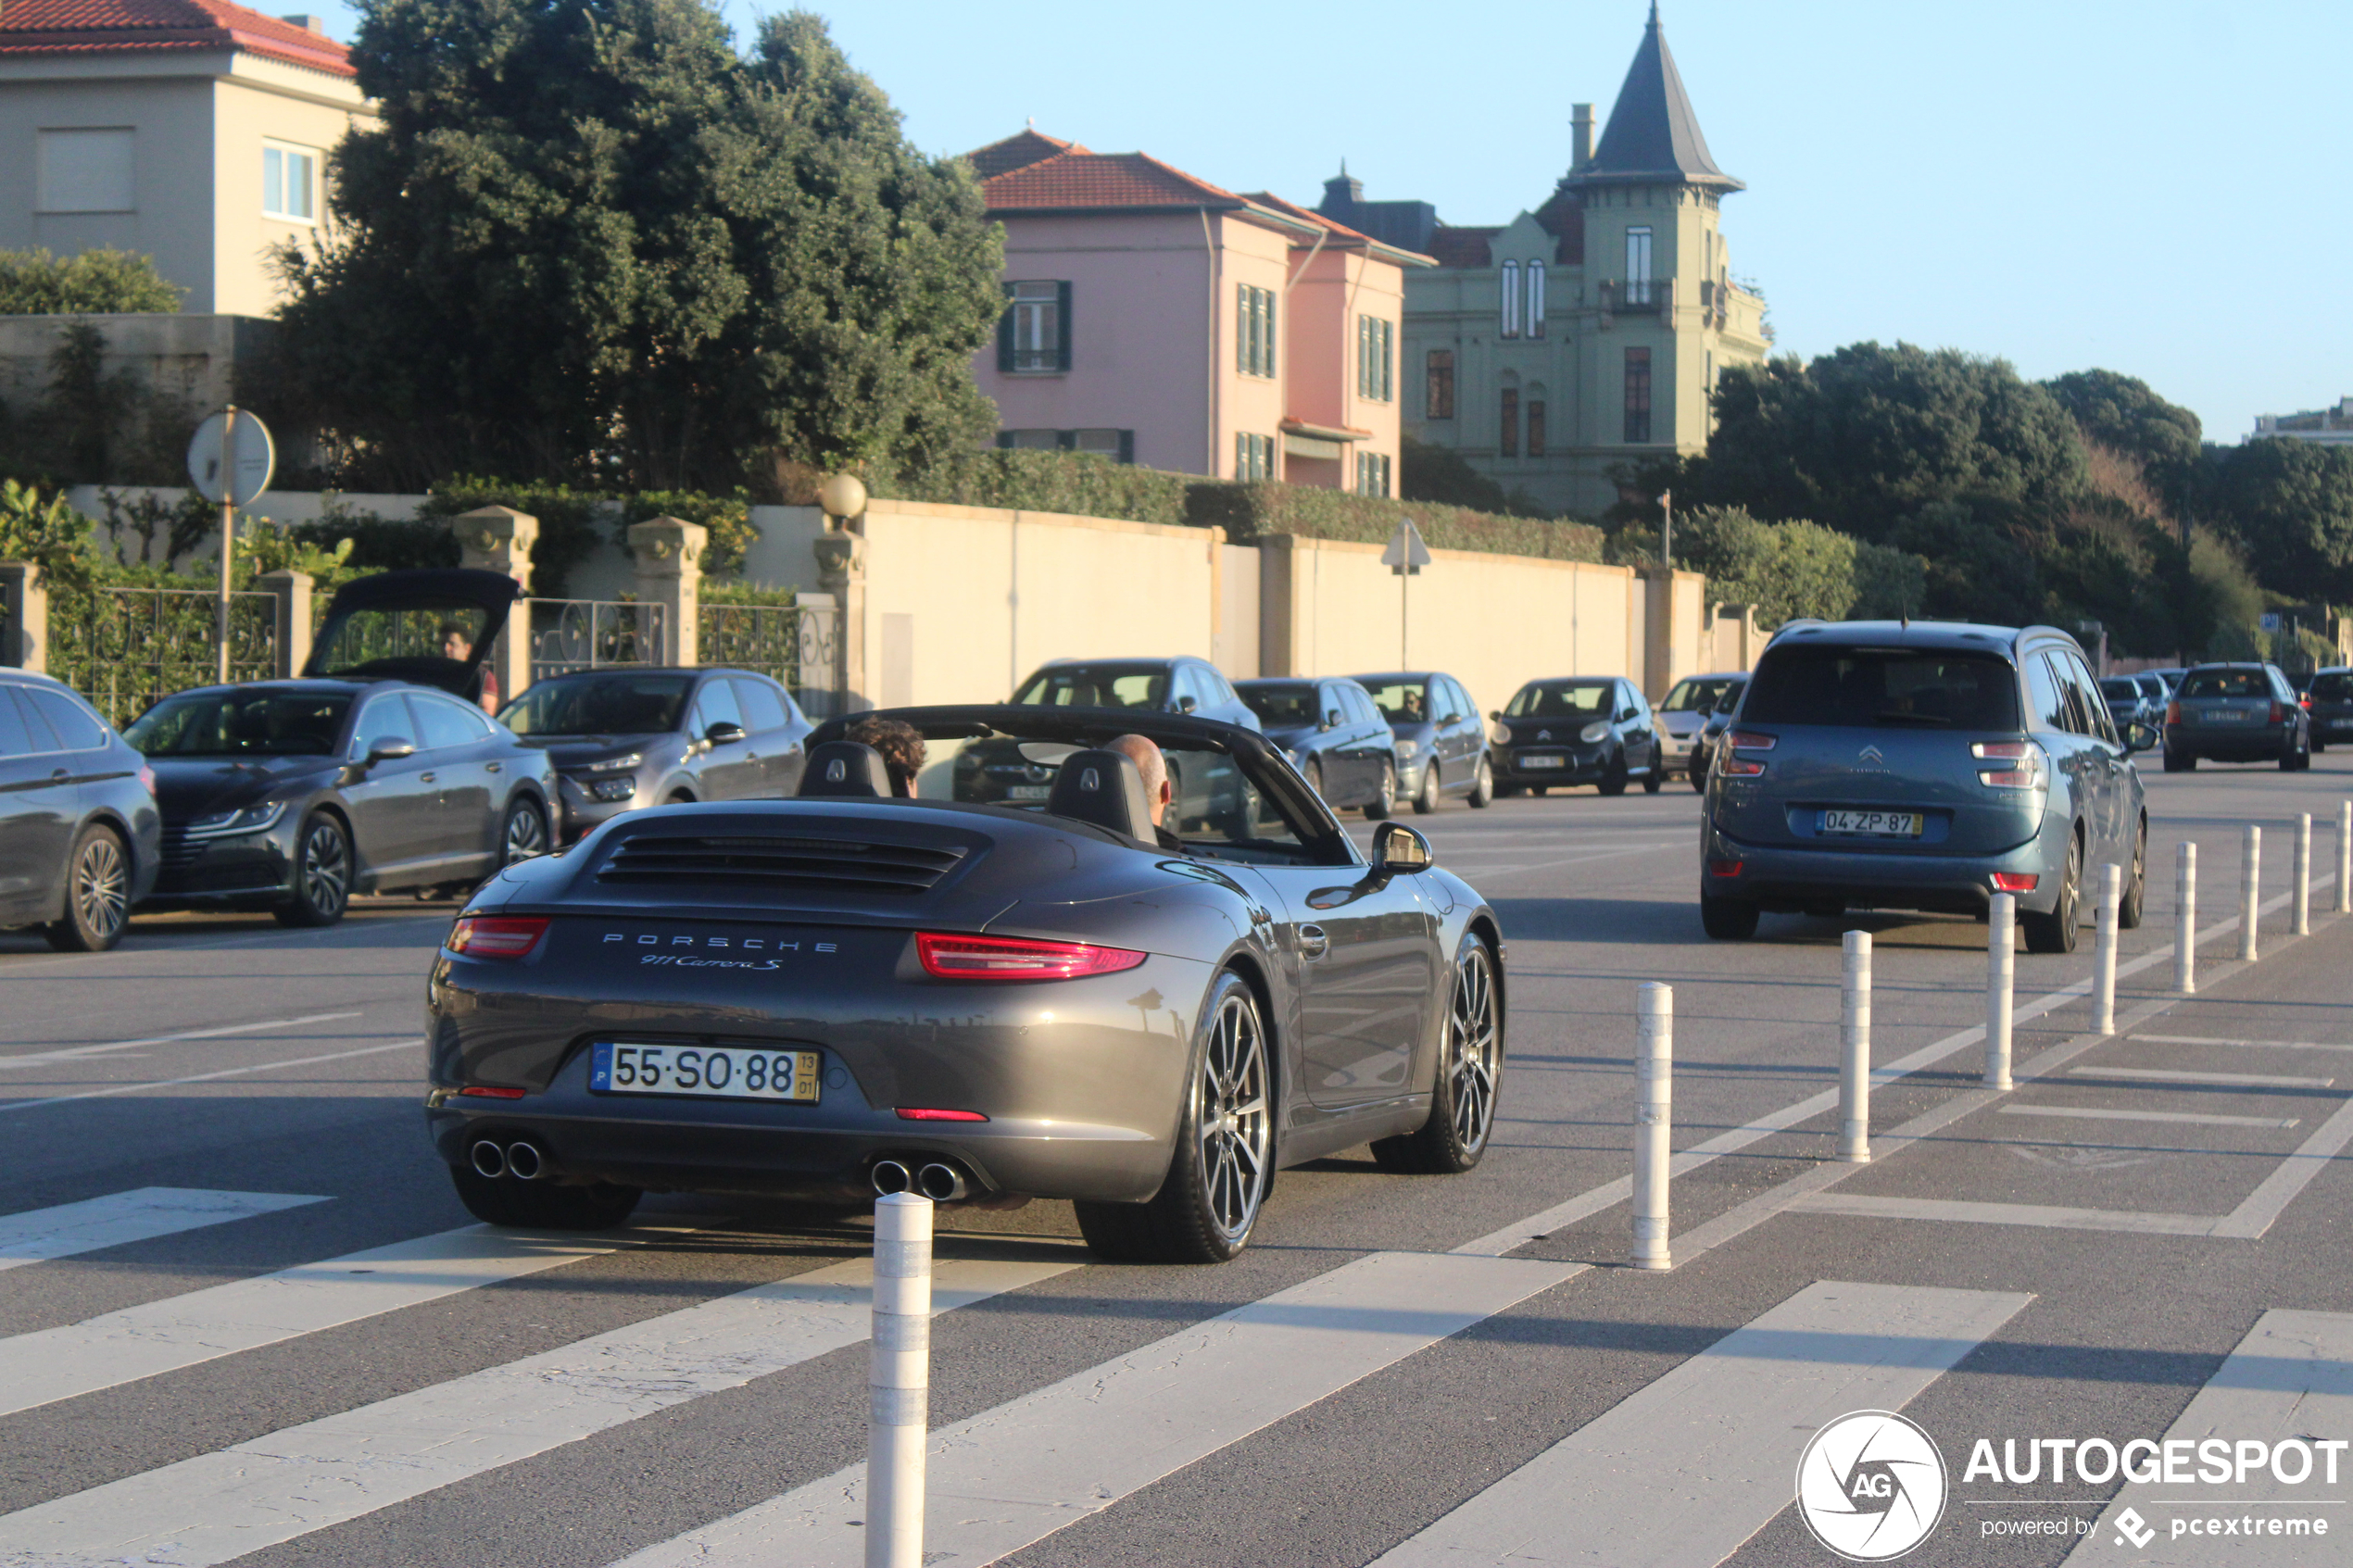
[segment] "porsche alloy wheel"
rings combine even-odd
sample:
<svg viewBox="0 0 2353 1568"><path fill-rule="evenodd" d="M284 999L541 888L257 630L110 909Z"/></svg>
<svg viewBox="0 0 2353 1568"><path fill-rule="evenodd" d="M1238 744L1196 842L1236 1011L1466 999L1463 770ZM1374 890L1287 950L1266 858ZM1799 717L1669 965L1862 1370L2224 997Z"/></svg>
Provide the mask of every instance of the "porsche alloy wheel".
<svg viewBox="0 0 2353 1568"><path fill-rule="evenodd" d="M1455 963L1441 1054L1434 1082L1429 1119L1416 1132L1378 1140L1371 1146L1378 1163L1386 1171L1409 1173L1459 1173L1478 1164L1491 1133L1502 1064L1502 1028L1492 955L1477 935L1466 935Z"/></svg>

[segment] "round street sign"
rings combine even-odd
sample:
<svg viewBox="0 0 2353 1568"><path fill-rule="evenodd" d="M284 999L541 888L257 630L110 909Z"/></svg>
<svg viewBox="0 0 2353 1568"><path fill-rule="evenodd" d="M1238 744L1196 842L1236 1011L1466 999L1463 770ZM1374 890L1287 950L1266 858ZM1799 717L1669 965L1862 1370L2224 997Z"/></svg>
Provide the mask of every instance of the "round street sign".
<svg viewBox="0 0 2353 1568"><path fill-rule="evenodd" d="M194 435L188 452L188 470L194 486L209 501L245 507L268 488L274 470L274 445L266 426L256 414L236 409L230 466L233 470L233 483L224 482L223 434L228 413L215 413L206 420Z"/></svg>

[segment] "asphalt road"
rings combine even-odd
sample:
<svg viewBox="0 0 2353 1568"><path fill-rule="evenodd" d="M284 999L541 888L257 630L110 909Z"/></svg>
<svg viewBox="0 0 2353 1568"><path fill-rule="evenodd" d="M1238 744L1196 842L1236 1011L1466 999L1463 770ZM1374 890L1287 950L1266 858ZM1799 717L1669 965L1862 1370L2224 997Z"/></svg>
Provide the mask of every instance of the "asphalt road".
<svg viewBox="0 0 2353 1568"><path fill-rule="evenodd" d="M1496 1145L1475 1173L1452 1179L1384 1176L1362 1151L1283 1173L1253 1248L1221 1269L1090 1265L1065 1205L945 1212L934 1350L931 1562L1022 1564L1829 1563L1790 1499L1807 1440L1848 1411L1902 1411L1934 1440L1950 1482L1916 1562L2353 1562L2353 1273L2344 1217L2353 1191L2353 923L2333 917L2335 808L2353 789L2353 759L2328 754L2306 775L2233 769L2147 777L2154 825L2149 922L2123 937L2118 1037L2087 1035L2090 954L2017 957L2016 1089L1980 1088L1985 927L1959 919L1768 917L1752 944L1708 944L1694 909L1696 795L1555 796L1409 818L1500 909L1510 944L1510 1054ZM70 957L0 934L0 1564L811 1564L861 1561L865 1217L678 1198L649 1199L628 1232L562 1245L474 1229L425 1147L419 1110L422 976L451 907L384 900L324 934L231 918L141 919L116 953ZM1636 986L1675 986L1675 1270L1624 1269ZM2227 1464L2228 1484L2052 1478L2050 1441L2184 1437L2305 1444L2311 1479ZM1832 1162L1841 931L1875 933L1875 1160ZM2171 996L2173 845L2201 845L2200 992ZM2265 826L2261 960L2235 963L2240 826ZM2317 817L2313 935L2287 935L2293 813ZM1934 1491L1919 1470L1877 1469L1881 1546Z"/></svg>

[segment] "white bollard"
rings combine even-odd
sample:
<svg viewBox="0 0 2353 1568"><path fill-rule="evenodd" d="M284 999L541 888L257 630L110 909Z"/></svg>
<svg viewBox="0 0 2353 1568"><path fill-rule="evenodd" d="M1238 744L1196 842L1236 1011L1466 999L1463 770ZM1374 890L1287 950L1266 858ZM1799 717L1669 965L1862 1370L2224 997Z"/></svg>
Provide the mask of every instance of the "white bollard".
<svg viewBox="0 0 2353 1568"><path fill-rule="evenodd" d="M2181 995L2196 995L2195 965L2196 940L2196 872L2197 845L2189 841L2177 846L2177 872L2174 989Z"/></svg>
<svg viewBox="0 0 2353 1568"><path fill-rule="evenodd" d="M2101 890L2095 915L2095 945L2092 1033L2109 1035L2115 1032L2115 1002L2118 951L2118 923L2121 892L2122 868L2111 862L2103 867Z"/></svg>
<svg viewBox="0 0 2353 1568"><path fill-rule="evenodd" d="M2310 870L2312 844L2312 818L2309 812L2299 814L2294 865L2294 912L2292 934L2297 935L2309 935L2309 930Z"/></svg>
<svg viewBox="0 0 2353 1568"><path fill-rule="evenodd" d="M924 1550L934 1203L921 1195L901 1192L876 1199L870 1377L870 1433L866 1499L865 1562L868 1568L922 1568Z"/></svg>
<svg viewBox="0 0 2353 1568"><path fill-rule="evenodd" d="M2012 1088L2011 1049L2016 899L2012 894L1997 893L1993 897L1989 922L1989 971L1987 986L1984 1086L2005 1092Z"/></svg>
<svg viewBox="0 0 2353 1568"><path fill-rule="evenodd" d="M1668 1235L1669 1220L1673 994L1670 985L1648 982L1640 988L1635 1067L1637 1075L1632 1187L1632 1243L1628 1263L1640 1270L1667 1270L1672 1266Z"/></svg>
<svg viewBox="0 0 2353 1568"><path fill-rule="evenodd" d="M2340 914L2353 913L2353 801L2341 802L2337 822L2337 866L2335 883L2334 911Z"/></svg>
<svg viewBox="0 0 2353 1568"><path fill-rule="evenodd" d="M2244 829L2242 853L2242 884L2239 960L2251 962L2258 960L2258 921L2259 903L2261 829L2251 822Z"/></svg>
<svg viewBox="0 0 2353 1568"><path fill-rule="evenodd" d="M1869 1109L1871 1058L1872 936L1867 931L1848 931L1843 936L1840 1095L1841 1126L1838 1157L1843 1162L1869 1162Z"/></svg>

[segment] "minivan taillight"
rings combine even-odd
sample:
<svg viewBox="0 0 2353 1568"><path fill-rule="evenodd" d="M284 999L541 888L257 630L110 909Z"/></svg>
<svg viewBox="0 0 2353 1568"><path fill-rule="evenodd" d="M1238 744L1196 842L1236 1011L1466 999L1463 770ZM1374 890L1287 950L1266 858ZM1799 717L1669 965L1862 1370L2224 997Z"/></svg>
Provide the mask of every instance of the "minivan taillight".
<svg viewBox="0 0 2353 1568"><path fill-rule="evenodd" d="M1990 788L2028 789L2041 787L2047 782L2046 759L2043 749L2034 742L2025 740L2007 742L1982 742L1971 745L1971 755L1982 763L1994 763L1998 766L1979 769L1980 783Z"/></svg>
<svg viewBox="0 0 2353 1568"><path fill-rule="evenodd" d="M1761 759L1739 755L1744 751L1766 751L1773 749L1777 744L1777 736L1756 732L1729 731L1725 737L1726 755L1717 769L1725 776L1752 777L1765 772L1768 765Z"/></svg>
<svg viewBox="0 0 2353 1568"><path fill-rule="evenodd" d="M925 972L935 978L989 981L1060 980L1119 972L1141 965L1148 955L1144 952L1077 943L919 932L915 937L919 960Z"/></svg>
<svg viewBox="0 0 2353 1568"><path fill-rule="evenodd" d="M459 918L454 924L446 944L450 952L472 958L513 960L526 957L544 935L549 923L548 917L515 917L476 916Z"/></svg>

